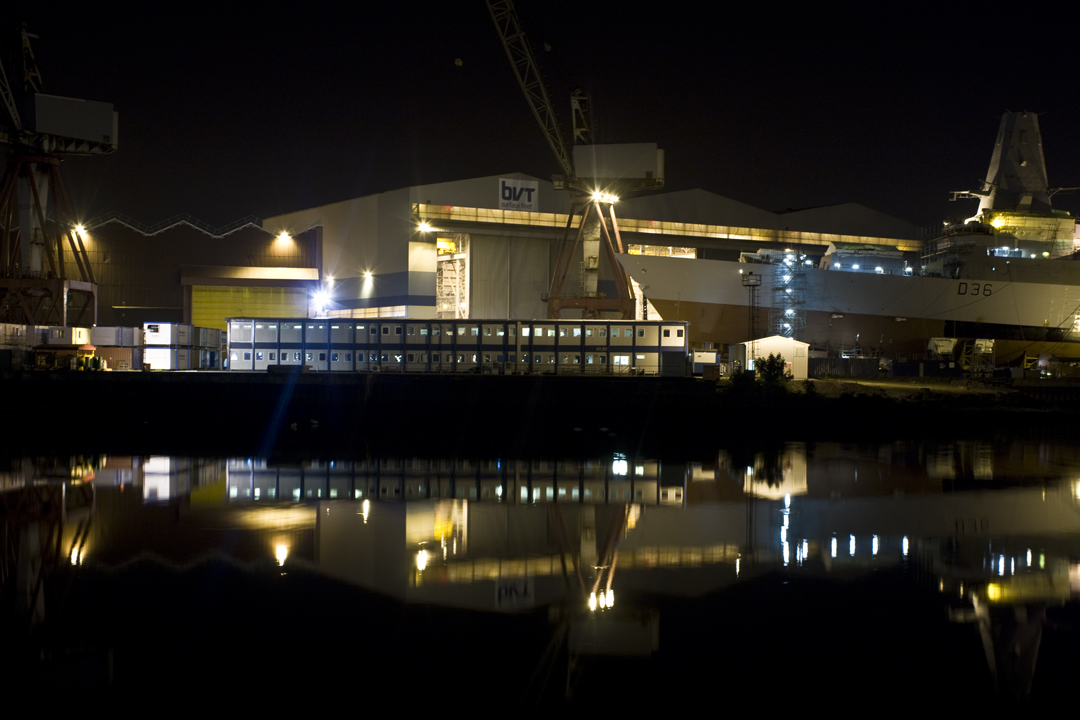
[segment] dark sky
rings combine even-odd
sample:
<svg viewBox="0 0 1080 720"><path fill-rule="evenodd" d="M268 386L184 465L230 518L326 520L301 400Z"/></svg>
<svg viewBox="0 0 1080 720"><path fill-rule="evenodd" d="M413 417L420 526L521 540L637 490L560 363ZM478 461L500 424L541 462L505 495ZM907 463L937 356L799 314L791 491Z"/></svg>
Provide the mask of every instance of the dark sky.
<svg viewBox="0 0 1080 720"><path fill-rule="evenodd" d="M679 3L649 11L627 11L629 4L519 1L519 9L561 113L572 83L592 93L596 142L657 142L666 152L667 190L701 188L772 211L856 201L923 225L972 214L975 202L949 203L947 191L972 187L984 176L1002 111L1039 111L1051 186L1080 185L1080 116L1072 45L1051 16L1009 18L967 7L916 12L808 7L792 10L788 4ZM120 149L113 156L69 161L65 170L70 192L86 219L115 209L149 225L184 211L217 226L250 214L261 217L414 184L520 171L546 178L559 170L519 91L483 1L357 4L350 11L311 3L229 9L203 4L78 5L69 13L37 2L7 13L7 25L21 17L39 37L34 46L47 93L113 102L120 113ZM1055 208L1080 210L1080 192L1055 197Z"/></svg>

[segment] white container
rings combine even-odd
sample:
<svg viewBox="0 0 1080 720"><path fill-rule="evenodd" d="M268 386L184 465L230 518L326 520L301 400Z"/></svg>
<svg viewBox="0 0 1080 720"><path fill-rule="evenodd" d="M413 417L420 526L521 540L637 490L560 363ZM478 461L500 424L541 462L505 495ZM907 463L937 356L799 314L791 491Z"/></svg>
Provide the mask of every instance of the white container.
<svg viewBox="0 0 1080 720"><path fill-rule="evenodd" d="M91 335L88 328L57 326L47 327L47 333L46 344L51 345L77 346L89 344Z"/></svg>
<svg viewBox="0 0 1080 720"><path fill-rule="evenodd" d="M143 323L143 344L149 346L167 346L190 347L192 340L192 327L186 324L170 323Z"/></svg>
<svg viewBox="0 0 1080 720"><path fill-rule="evenodd" d="M151 370L188 370L190 366L190 351L186 348L150 346L143 350L143 363L150 365Z"/></svg>

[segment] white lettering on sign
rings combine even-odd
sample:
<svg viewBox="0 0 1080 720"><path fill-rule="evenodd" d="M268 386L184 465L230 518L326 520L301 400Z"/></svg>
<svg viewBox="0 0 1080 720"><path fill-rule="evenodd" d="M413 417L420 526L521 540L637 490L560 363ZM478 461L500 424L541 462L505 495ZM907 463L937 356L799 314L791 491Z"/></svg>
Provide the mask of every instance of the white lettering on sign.
<svg viewBox="0 0 1080 720"><path fill-rule="evenodd" d="M515 210L536 211L538 204L538 181L510 179L501 178L499 182L499 208L506 210Z"/></svg>

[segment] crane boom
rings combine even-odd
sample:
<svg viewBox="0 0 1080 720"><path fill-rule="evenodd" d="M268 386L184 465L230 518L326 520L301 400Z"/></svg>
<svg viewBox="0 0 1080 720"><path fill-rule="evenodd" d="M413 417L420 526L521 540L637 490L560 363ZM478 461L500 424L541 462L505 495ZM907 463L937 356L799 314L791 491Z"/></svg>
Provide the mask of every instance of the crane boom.
<svg viewBox="0 0 1080 720"><path fill-rule="evenodd" d="M487 6L519 84L554 154L568 181L572 183L575 177L574 165L562 133L534 53L522 28L512 0L487 0Z"/></svg>

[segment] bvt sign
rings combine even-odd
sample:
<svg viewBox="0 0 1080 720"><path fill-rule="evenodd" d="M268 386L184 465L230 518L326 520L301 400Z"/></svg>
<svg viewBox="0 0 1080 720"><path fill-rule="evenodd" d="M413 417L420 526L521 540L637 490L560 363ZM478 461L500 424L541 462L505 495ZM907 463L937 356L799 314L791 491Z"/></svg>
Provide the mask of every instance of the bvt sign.
<svg viewBox="0 0 1080 720"><path fill-rule="evenodd" d="M500 196L499 209L537 211L538 181L534 181L511 179L500 179Z"/></svg>
<svg viewBox="0 0 1080 720"><path fill-rule="evenodd" d="M499 578L496 582L496 608L502 610L529 609L535 606L534 580L531 576L523 578Z"/></svg>

